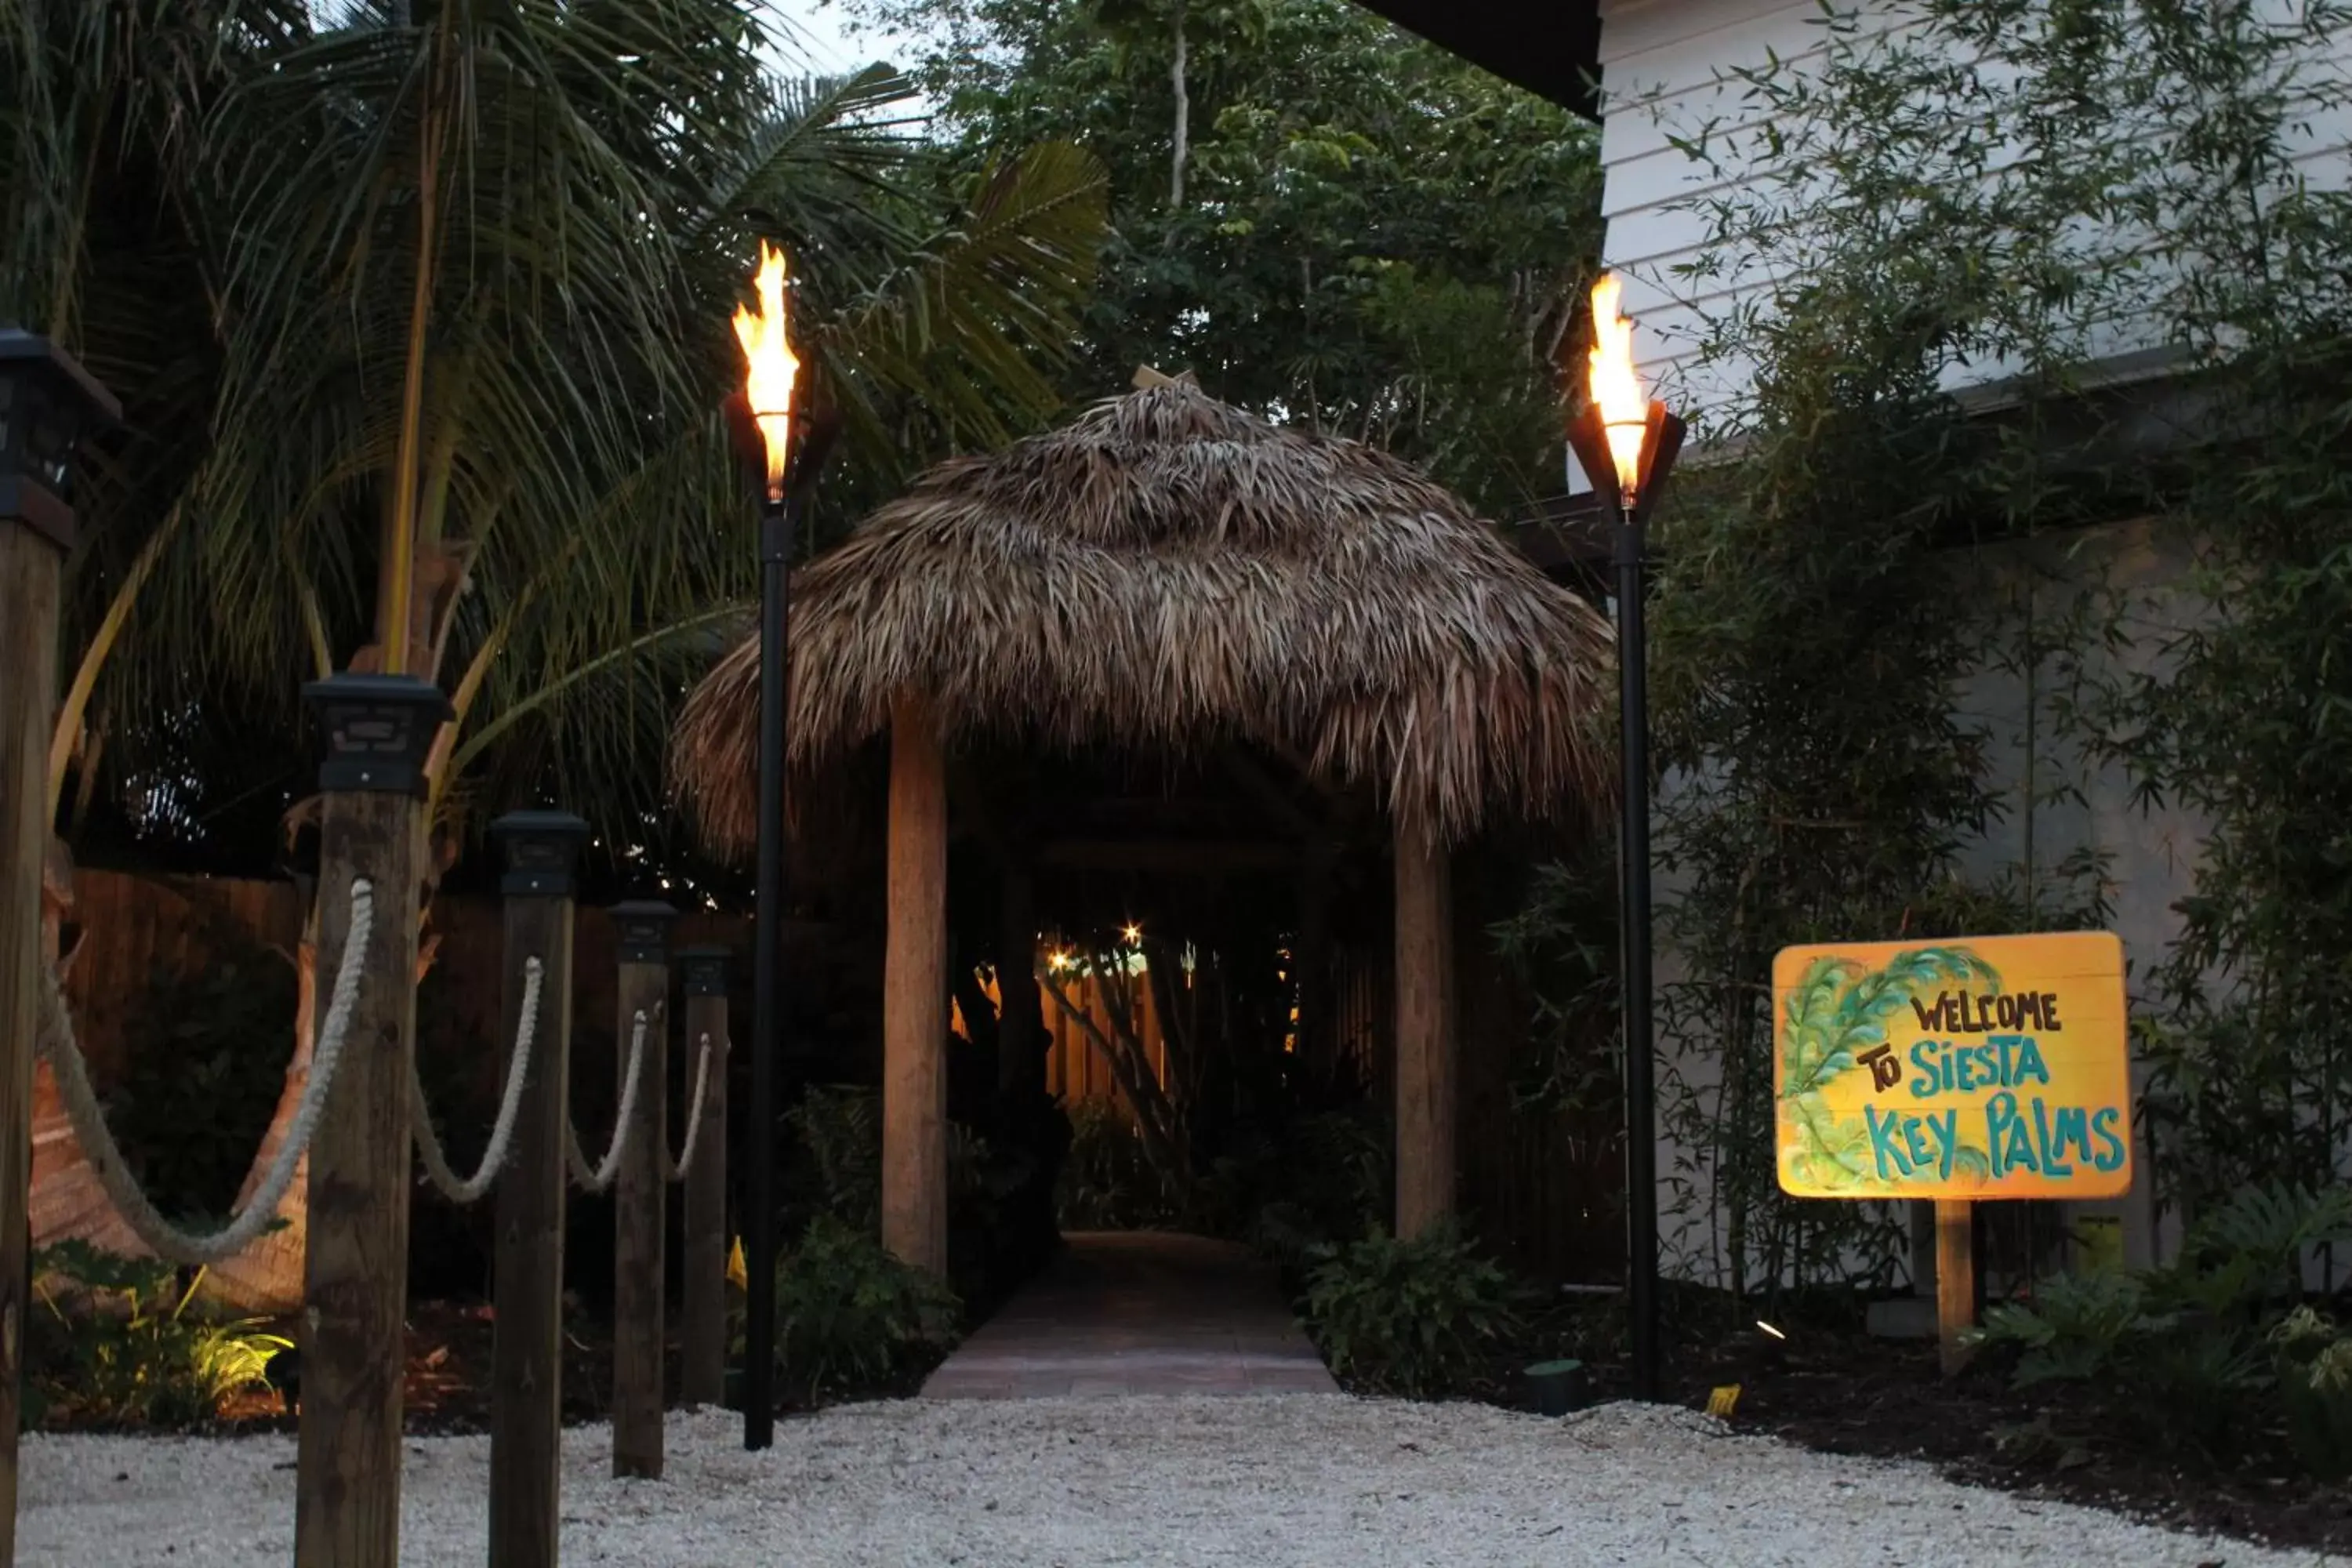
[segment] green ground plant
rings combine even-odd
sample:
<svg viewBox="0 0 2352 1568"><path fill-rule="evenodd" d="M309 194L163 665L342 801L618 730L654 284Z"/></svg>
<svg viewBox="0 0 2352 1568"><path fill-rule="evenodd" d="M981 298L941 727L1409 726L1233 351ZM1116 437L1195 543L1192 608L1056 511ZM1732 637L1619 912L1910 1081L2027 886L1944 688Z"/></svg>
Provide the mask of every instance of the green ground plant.
<svg viewBox="0 0 2352 1568"><path fill-rule="evenodd" d="M51 1425L87 1428L184 1428L215 1421L230 1397L266 1384L270 1360L292 1342L267 1330L263 1319L218 1321L196 1303L203 1270L186 1276L167 1262L117 1257L74 1239L39 1248L31 1262L37 1304L26 1332L24 1423L28 1429Z"/></svg>
<svg viewBox="0 0 2352 1568"><path fill-rule="evenodd" d="M1066 1230L1163 1229L1180 1224L1185 1213L1185 1194L1152 1163L1131 1114L1120 1100L1093 1100L1082 1101L1069 1110L1073 1139L1059 1175L1055 1194L1056 1222Z"/></svg>
<svg viewBox="0 0 2352 1568"><path fill-rule="evenodd" d="M962 1303L946 1283L890 1256L870 1227L856 1226L835 1215L820 1214L810 1221L797 1242L777 1265L777 1368L786 1396L806 1405L905 1392L908 1380L936 1363L955 1342Z"/></svg>
<svg viewBox="0 0 2352 1568"><path fill-rule="evenodd" d="M1412 1240L1400 1240L1377 1228L1355 1242L1313 1248L1304 1300L1305 1321L1334 1373L1355 1385L1417 1399L1464 1392L1521 1329L1522 1289L1448 1222Z"/></svg>
<svg viewBox="0 0 2352 1568"><path fill-rule="evenodd" d="M2340 1333L2330 1318L2304 1301L2303 1263L2313 1248L2352 1239L2352 1187L2315 1192L2279 1184L2245 1189L2211 1209L2189 1235L2177 1262L2141 1273L2054 1278L2041 1284L2031 1301L1994 1304L1974 1339L2008 1366L2012 1385L2023 1390L2045 1384L2087 1384L2168 1415L2159 1428L2173 1440L2211 1457L2223 1457L2273 1422L2284 1425L2302 1462L2325 1479L2343 1476L2352 1457L2352 1337Z"/></svg>

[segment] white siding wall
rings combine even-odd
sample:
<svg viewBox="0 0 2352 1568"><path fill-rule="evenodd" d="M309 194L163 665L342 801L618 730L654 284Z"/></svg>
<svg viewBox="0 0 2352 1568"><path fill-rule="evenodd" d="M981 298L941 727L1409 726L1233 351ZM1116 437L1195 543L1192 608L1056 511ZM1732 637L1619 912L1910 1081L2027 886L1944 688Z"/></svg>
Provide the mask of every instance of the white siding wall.
<svg viewBox="0 0 2352 1568"><path fill-rule="evenodd" d="M2118 767L2093 770L2051 737L2053 689L2048 684L2030 705L2021 675L2002 671L1979 674L1958 693L1960 713L1991 736L1988 773L2010 811L2006 820L1962 855L1964 871L1985 881L2024 868L2029 800L2044 796L2032 812L2033 861L2045 882L2068 854L2085 847L2104 856L2112 928L2123 940L2134 1001L2146 999L2148 978L2180 929L2175 903L2190 891L2206 827L2201 818L2176 807L2143 812L2132 800L2130 781ZM2055 618L2083 589L2102 584L2130 598L2127 646L2114 658L2095 650L2087 657L2095 678L2154 671L2163 645L2209 611L2180 587L2192 554L2189 542L2142 521L2073 534L2061 543L2012 543L1952 552L1940 563L1956 577L2034 605L2034 614ZM1730 1274L1708 1203L1712 1177L1669 1134L1655 1138L1664 1271L1674 1278L1726 1285ZM2063 1205L2072 1212L2120 1215L2127 1264L2141 1268L2162 1259L2178 1238L2157 1226L2147 1146L2142 1140L2135 1191L2119 1201ZM1684 1058L1662 1038L1661 1067L1707 1100L1719 1088L1718 1065L1709 1058ZM1687 978L1681 953L1663 943L1653 964L1654 985L1661 991ZM2081 787L2087 804L2054 803L2045 797L2062 779ZM1662 872L1655 891L1662 902L1684 895L1686 879ZM1677 1212L1677 1182L1690 1183L1700 1201ZM1671 776L1663 784L1669 794L1687 782ZM2030 734L2034 778L2028 786ZM1855 941L1885 934L1856 931Z"/></svg>
<svg viewBox="0 0 2352 1568"><path fill-rule="evenodd" d="M1824 58L1825 34L1819 0L1602 0L1600 49L1605 100L1602 150L1607 261L1628 278L1624 307L1637 321L1636 351L1651 381L1705 431L1710 411L1736 406L1750 370L1739 363L1697 364L1695 354L1708 328L1742 298L1772 286L1759 268L1728 279L1678 279L1674 268L1697 258L1707 234L1707 218L1694 207L1731 183L1672 144L1710 127L1740 141L1759 123L1743 84L1725 79L1734 69L1764 68L1773 58L1800 70ZM2337 107L2316 115L2300 132L2300 173L2317 189L2352 187L2352 109ZM2106 340L2120 371L2154 357L2146 329L2123 329ZM2352 29L2347 29L2323 70L2352 70ZM1954 378L1999 379L2000 365L1980 365ZM1756 168L1741 183L1789 173Z"/></svg>

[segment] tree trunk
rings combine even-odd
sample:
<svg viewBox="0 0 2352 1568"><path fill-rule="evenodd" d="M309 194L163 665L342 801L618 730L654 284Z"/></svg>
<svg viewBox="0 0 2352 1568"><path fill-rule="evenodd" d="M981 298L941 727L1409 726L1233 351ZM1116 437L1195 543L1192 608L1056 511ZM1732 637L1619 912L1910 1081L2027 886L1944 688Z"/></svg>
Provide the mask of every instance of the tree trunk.
<svg viewBox="0 0 2352 1568"><path fill-rule="evenodd" d="M149 1253L115 1210L73 1131L53 1073L45 1062L37 1064L32 1089L32 1149L28 1211L33 1243L37 1247L72 1237L123 1257L145 1257ZM73 956L63 950L63 926L75 906L72 857L62 843L53 840L44 872L41 935L43 961L64 985Z"/></svg>
<svg viewBox="0 0 2352 1568"><path fill-rule="evenodd" d="M297 1165L295 1176L280 1211L281 1225L259 1237L239 1254L212 1268L206 1278L207 1291L226 1306L241 1312L278 1313L298 1310L302 1300L309 1196L309 1160L307 1152ZM314 900L296 956L298 985L293 1048L276 1110L236 1200L239 1209L249 1201L287 1139L309 1082L317 1021L316 945L319 914Z"/></svg>
<svg viewBox="0 0 2352 1568"><path fill-rule="evenodd" d="M1177 0L1174 21L1174 53L1171 75L1174 100L1174 116L1171 193L1171 210L1181 210L1184 203L1184 178L1189 152L1189 94L1187 83L1188 49L1186 31L1186 0Z"/></svg>

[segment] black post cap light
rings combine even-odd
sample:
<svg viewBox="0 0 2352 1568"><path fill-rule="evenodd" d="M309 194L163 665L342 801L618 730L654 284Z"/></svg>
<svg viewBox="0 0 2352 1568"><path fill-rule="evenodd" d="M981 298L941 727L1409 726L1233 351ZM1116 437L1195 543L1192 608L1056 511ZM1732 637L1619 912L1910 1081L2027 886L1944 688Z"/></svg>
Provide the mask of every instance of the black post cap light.
<svg viewBox="0 0 2352 1568"><path fill-rule="evenodd" d="M666 901L631 900L614 905L609 913L614 921L621 963L667 963L669 931L677 918L677 910Z"/></svg>
<svg viewBox="0 0 2352 1568"><path fill-rule="evenodd" d="M425 766L439 726L456 716L448 697L432 683L414 677L345 672L302 687L303 700L317 712L327 747L318 779L320 790L333 792L401 793L422 796L425 790Z"/></svg>
<svg viewBox="0 0 2352 1568"><path fill-rule="evenodd" d="M506 869L500 883L501 894L510 897L571 898L576 891L578 861L589 831L587 822L571 813L528 810L506 814L490 824L488 832L505 849Z"/></svg>
<svg viewBox="0 0 2352 1568"><path fill-rule="evenodd" d="M52 541L60 550L70 550L74 542L72 447L86 436L121 423L121 404L71 356L41 335L11 327L0 329L0 521L20 521Z"/></svg>
<svg viewBox="0 0 2352 1568"><path fill-rule="evenodd" d="M682 949L677 955L684 965L686 991L689 996L726 996L729 991L729 976L734 954L732 949L723 946L697 945Z"/></svg>

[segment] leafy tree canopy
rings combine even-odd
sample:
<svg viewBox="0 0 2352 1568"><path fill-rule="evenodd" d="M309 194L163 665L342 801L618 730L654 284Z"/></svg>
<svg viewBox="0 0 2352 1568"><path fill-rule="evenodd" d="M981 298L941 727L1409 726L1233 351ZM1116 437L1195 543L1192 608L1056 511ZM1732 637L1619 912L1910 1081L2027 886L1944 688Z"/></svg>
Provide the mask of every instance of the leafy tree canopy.
<svg viewBox="0 0 2352 1568"><path fill-rule="evenodd" d="M1491 514L1507 514L1559 488L1558 405L1550 367L1600 247L1598 135L1577 118L1401 32L1346 0L842 0L856 20L918 40L909 70L937 107L937 131L966 160L1043 141L1076 142L1110 171L1114 236L1066 386L1075 399L1119 392L1139 363L1193 372L1217 395L1260 413L1381 445L1423 465Z"/></svg>

